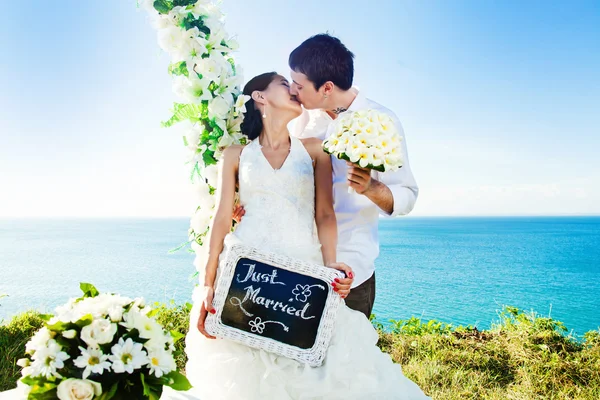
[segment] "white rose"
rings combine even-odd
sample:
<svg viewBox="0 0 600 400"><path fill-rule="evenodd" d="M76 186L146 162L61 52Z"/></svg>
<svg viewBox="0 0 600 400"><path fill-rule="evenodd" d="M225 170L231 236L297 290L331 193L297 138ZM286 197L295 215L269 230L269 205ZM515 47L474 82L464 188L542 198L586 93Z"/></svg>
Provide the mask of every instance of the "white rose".
<svg viewBox="0 0 600 400"><path fill-rule="evenodd" d="M211 210L215 207L216 200L215 196L210 194L209 187L207 183L203 182L198 182L193 185L194 189L194 193L196 194L196 203L202 210L207 211Z"/></svg>
<svg viewBox="0 0 600 400"><path fill-rule="evenodd" d="M210 193L208 184L202 181L200 181L193 184L193 189L196 199L197 202L201 202L205 197L210 196Z"/></svg>
<svg viewBox="0 0 600 400"><path fill-rule="evenodd" d="M186 48L188 45L189 36L186 35L186 32L179 27L175 25L170 25L158 31L158 43L161 48L166 52L170 54L174 54L175 53L179 54L183 53L187 53Z"/></svg>
<svg viewBox="0 0 600 400"><path fill-rule="evenodd" d="M190 223L190 227L194 230L195 233L200 234L205 232L209 226L210 222L211 216L210 210L205 209L201 209L196 212L192 218Z"/></svg>
<svg viewBox="0 0 600 400"><path fill-rule="evenodd" d="M216 204L216 196L212 195L208 195L204 197L198 202L198 204L202 210L203 209L204 211L211 212L214 208Z"/></svg>
<svg viewBox="0 0 600 400"><path fill-rule="evenodd" d="M203 171L203 177L207 180L209 185L213 187L217 187L218 179L218 169L217 165L211 165L206 167L205 167Z"/></svg>
<svg viewBox="0 0 600 400"><path fill-rule="evenodd" d="M114 336L117 331L117 325L106 319L98 319L100 320L95 320L89 325L82 328L81 335L81 339L90 347L96 347L100 344L104 344L112 342Z"/></svg>
<svg viewBox="0 0 600 400"><path fill-rule="evenodd" d="M108 315L111 321L114 322L119 322L121 321L124 310L122 306L118 305L112 305L108 310Z"/></svg>
<svg viewBox="0 0 600 400"><path fill-rule="evenodd" d="M57 397L61 400L90 400L94 398L94 396L100 396L102 393L102 388L99 383L89 380L83 380L71 378L63 381L57 386Z"/></svg>

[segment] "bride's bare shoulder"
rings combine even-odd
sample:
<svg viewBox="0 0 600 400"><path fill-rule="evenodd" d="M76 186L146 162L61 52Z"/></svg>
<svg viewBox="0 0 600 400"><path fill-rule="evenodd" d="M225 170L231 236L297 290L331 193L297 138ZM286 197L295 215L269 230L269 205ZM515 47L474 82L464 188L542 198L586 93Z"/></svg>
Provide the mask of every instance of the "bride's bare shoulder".
<svg viewBox="0 0 600 400"><path fill-rule="evenodd" d="M245 146L246 145L229 145L223 152L223 157L225 160L238 158Z"/></svg>
<svg viewBox="0 0 600 400"><path fill-rule="evenodd" d="M301 141L307 150L311 151L317 150L322 151L322 140L321 140L317 138L302 138Z"/></svg>
<svg viewBox="0 0 600 400"><path fill-rule="evenodd" d="M323 154L327 154L323 151L322 144L322 140L315 138L304 138L300 139L313 160L315 160Z"/></svg>

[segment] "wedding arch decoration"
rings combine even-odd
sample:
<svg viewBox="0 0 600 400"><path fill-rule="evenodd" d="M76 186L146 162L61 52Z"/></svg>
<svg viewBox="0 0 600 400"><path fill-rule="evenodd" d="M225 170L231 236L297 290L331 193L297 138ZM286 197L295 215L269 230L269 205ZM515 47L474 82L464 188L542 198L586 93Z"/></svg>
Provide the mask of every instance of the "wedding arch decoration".
<svg viewBox="0 0 600 400"><path fill-rule="evenodd" d="M216 202L215 195L217 184L217 163L225 148L233 144L246 144L246 137L240 132L245 110L245 105L250 97L243 95L240 88L243 81L241 69L236 63L232 54L238 47L236 40L228 35L224 28L224 16L217 4L209 0L139 0L138 4L148 11L153 26L157 31L159 46L171 57L168 72L172 77L173 91L181 101L174 104L171 118L161 124L166 128L177 124L184 125L183 142L186 148L186 162L190 167L190 177L196 194L197 206L190 222L188 237L192 251L196 254L195 265L197 269L202 268L201 253L206 244Z"/></svg>

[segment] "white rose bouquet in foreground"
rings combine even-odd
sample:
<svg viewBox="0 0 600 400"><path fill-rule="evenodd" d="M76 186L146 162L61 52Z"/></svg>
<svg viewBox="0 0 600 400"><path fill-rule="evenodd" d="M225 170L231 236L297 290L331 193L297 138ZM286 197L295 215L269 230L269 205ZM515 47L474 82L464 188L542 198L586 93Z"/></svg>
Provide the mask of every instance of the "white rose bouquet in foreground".
<svg viewBox="0 0 600 400"><path fill-rule="evenodd" d="M46 316L47 321L44 327L38 331L26 345L26 352L30 357L19 360L23 376L21 382L29 386L28 399L59 399L63 400L80 399L160 399L164 384L176 390L187 390L192 387L186 377L178 372L173 355L175 341L181 339L182 335L176 332L168 333L153 317L153 311L145 305L143 299L132 299L113 294L100 294L93 285L82 282L80 286L85 295L57 308L54 316Z"/></svg>
<svg viewBox="0 0 600 400"><path fill-rule="evenodd" d="M403 165L403 157L401 143L402 138L397 130L391 117L384 113L373 110L362 110L357 112L345 113L336 120L333 133L323 143L324 151L337 157L358 165L363 168L373 169L382 172L397 170Z"/></svg>

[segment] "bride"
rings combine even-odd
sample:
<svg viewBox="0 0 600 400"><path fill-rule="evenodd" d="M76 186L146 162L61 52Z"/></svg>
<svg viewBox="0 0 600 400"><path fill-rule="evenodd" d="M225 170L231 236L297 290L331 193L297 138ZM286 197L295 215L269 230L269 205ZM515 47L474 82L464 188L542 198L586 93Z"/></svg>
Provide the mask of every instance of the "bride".
<svg viewBox="0 0 600 400"><path fill-rule="evenodd" d="M251 96L241 131L251 140L246 146L231 146L225 150L219 169L218 199L204 271L200 274L202 283L194 293L195 304L191 314L190 329L186 339L186 352L189 358L185 374L194 386L193 394L201 399L212 400L364 399L427 399L418 386L403 375L400 365L393 363L390 357L375 346L379 336L364 315L343 305L339 308L335 328L323 365L313 368L282 356L255 349L224 339L216 339L204 330L207 312L215 313L212 303L215 286L218 281L220 256L229 245L238 242L261 249L342 270L347 277L332 283L336 292L345 299L354 277L349 267L336 261L337 231L332 202L332 177L330 156L323 152L319 139L302 140L289 136L287 124L302 113L301 106L290 93L289 82L283 77L273 72L260 75L247 82L243 94ZM245 217L230 234L236 186L245 210Z"/></svg>

